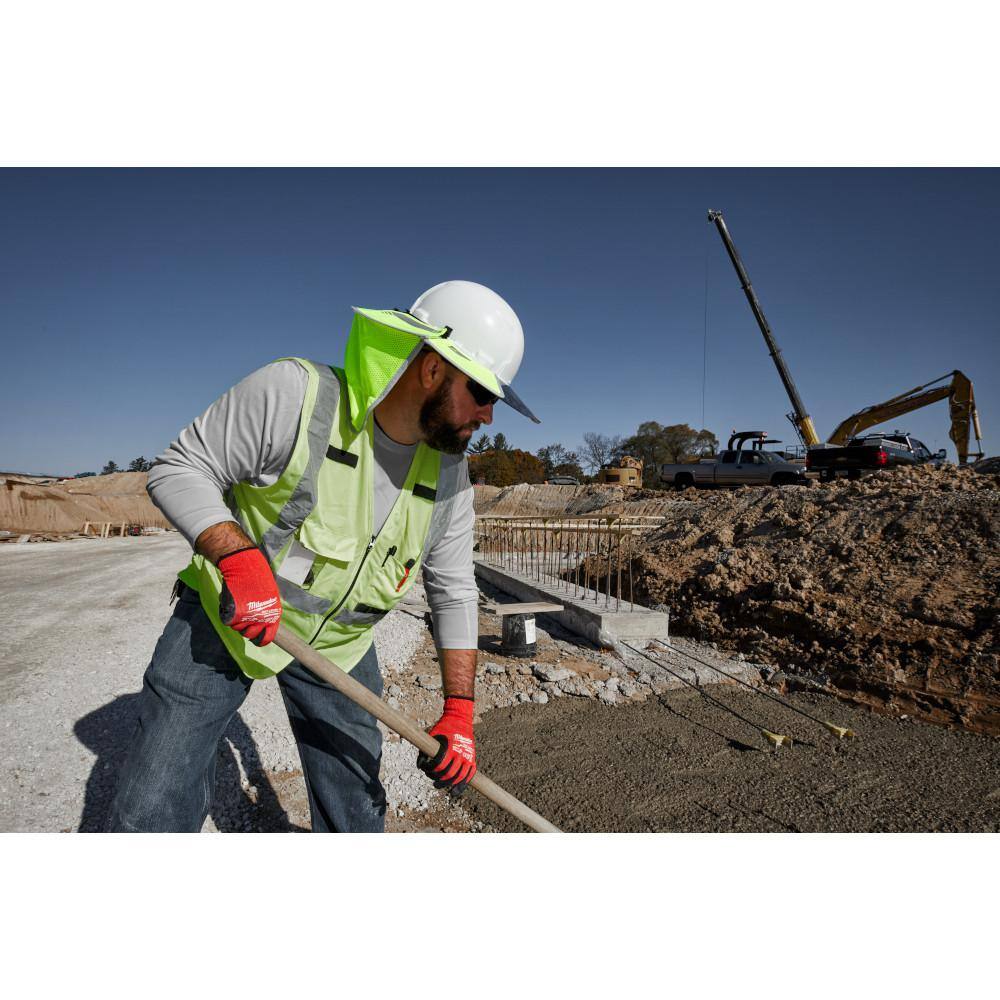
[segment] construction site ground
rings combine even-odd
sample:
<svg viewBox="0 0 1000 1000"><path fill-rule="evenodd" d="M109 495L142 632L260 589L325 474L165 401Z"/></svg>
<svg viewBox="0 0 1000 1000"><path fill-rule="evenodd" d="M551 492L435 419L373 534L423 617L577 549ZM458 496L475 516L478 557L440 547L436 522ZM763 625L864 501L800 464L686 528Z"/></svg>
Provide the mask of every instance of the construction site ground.
<svg viewBox="0 0 1000 1000"><path fill-rule="evenodd" d="M748 657L709 639L675 636L673 652L655 644L648 652L670 671L631 653L623 659L563 630L553 617L539 616L538 652L530 659L503 657L499 645L500 619L482 615L477 734L481 768L500 784L566 830L874 830L1000 831L1000 743L992 736L925 722L889 704L878 713L844 702L816 669L790 674L774 659ZM174 575L187 557L188 547L177 534L0 546L0 663L0 752L8 764L0 776L0 831L100 831L132 728L143 671L170 610L168 599ZM308 829L308 808L299 763L276 683L258 682L220 744L216 797L205 831L296 831ZM382 766L390 831L505 831L516 824L472 792L456 802L436 790L414 766L414 749L387 734ZM441 709L440 682L434 647L421 611L398 610L377 628L376 639L390 702L428 727ZM767 688L811 714L855 730L856 739L839 741L818 725L739 686L705 683L712 669L698 667L703 694L678 679L694 680L685 651ZM791 747L771 748L758 731L720 706L797 740Z"/></svg>

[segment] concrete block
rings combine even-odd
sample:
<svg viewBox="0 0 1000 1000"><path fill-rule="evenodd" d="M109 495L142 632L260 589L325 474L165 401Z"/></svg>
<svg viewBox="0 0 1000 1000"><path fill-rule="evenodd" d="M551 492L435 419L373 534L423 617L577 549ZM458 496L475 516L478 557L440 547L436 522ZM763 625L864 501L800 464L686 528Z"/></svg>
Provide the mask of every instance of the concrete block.
<svg viewBox="0 0 1000 1000"><path fill-rule="evenodd" d="M475 570L478 577L494 587L521 600L530 602L543 601L562 604L564 610L552 614L564 627L606 648L613 648L616 639L632 641L657 638L665 641L669 640L669 614L621 601L619 610L615 610L616 601L613 597L606 608L604 595L598 595L594 590L584 591L580 588L574 598L572 586L567 590L560 588L556 579L533 579L476 559Z"/></svg>

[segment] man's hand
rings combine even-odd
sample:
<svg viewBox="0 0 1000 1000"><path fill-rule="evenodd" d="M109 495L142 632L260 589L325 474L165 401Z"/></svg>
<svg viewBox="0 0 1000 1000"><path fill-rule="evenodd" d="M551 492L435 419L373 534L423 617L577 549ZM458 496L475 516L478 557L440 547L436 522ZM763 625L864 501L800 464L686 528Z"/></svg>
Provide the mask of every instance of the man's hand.
<svg viewBox="0 0 1000 1000"><path fill-rule="evenodd" d="M282 608L276 582L267 561L258 548L252 546L227 554L217 562L223 579L223 587L220 595L219 612L220 620L259 646L265 646L274 639L281 618Z"/></svg>
<svg viewBox="0 0 1000 1000"><path fill-rule="evenodd" d="M461 794L476 772L476 755L473 728L474 700L466 697L451 696L446 698L443 715L429 732L442 745L437 755L432 758L420 753L417 760L418 767L434 780L434 788L449 788L454 794Z"/></svg>

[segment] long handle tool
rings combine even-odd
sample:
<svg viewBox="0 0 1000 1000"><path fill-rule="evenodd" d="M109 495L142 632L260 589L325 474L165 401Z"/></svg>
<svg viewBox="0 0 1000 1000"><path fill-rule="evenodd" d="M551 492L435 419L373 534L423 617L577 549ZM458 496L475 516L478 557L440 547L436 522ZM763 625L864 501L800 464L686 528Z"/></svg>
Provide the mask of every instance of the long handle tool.
<svg viewBox="0 0 1000 1000"><path fill-rule="evenodd" d="M337 667L306 643L283 626L279 626L274 642L309 670L357 704L425 754L434 757L440 749L438 742L404 715L396 711L344 671ZM468 785L505 810L532 830L538 832L561 832L558 828L496 784L478 770Z"/></svg>

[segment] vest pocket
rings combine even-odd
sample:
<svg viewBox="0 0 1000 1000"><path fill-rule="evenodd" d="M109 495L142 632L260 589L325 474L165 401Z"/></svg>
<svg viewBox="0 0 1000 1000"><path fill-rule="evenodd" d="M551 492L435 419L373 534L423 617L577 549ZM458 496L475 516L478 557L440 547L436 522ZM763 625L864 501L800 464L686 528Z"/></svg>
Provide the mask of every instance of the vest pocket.
<svg viewBox="0 0 1000 1000"><path fill-rule="evenodd" d="M349 564L353 561L357 552L365 543L366 539L360 539L348 533L349 529L346 525L343 531L335 534L323 525L317 525L308 517L296 530L296 539L305 548L327 559Z"/></svg>
<svg viewBox="0 0 1000 1000"><path fill-rule="evenodd" d="M372 578L371 587L376 596L376 603L386 605L395 605L410 588L420 569L420 557L410 555L404 550L400 551L393 547L382 558L380 571Z"/></svg>

